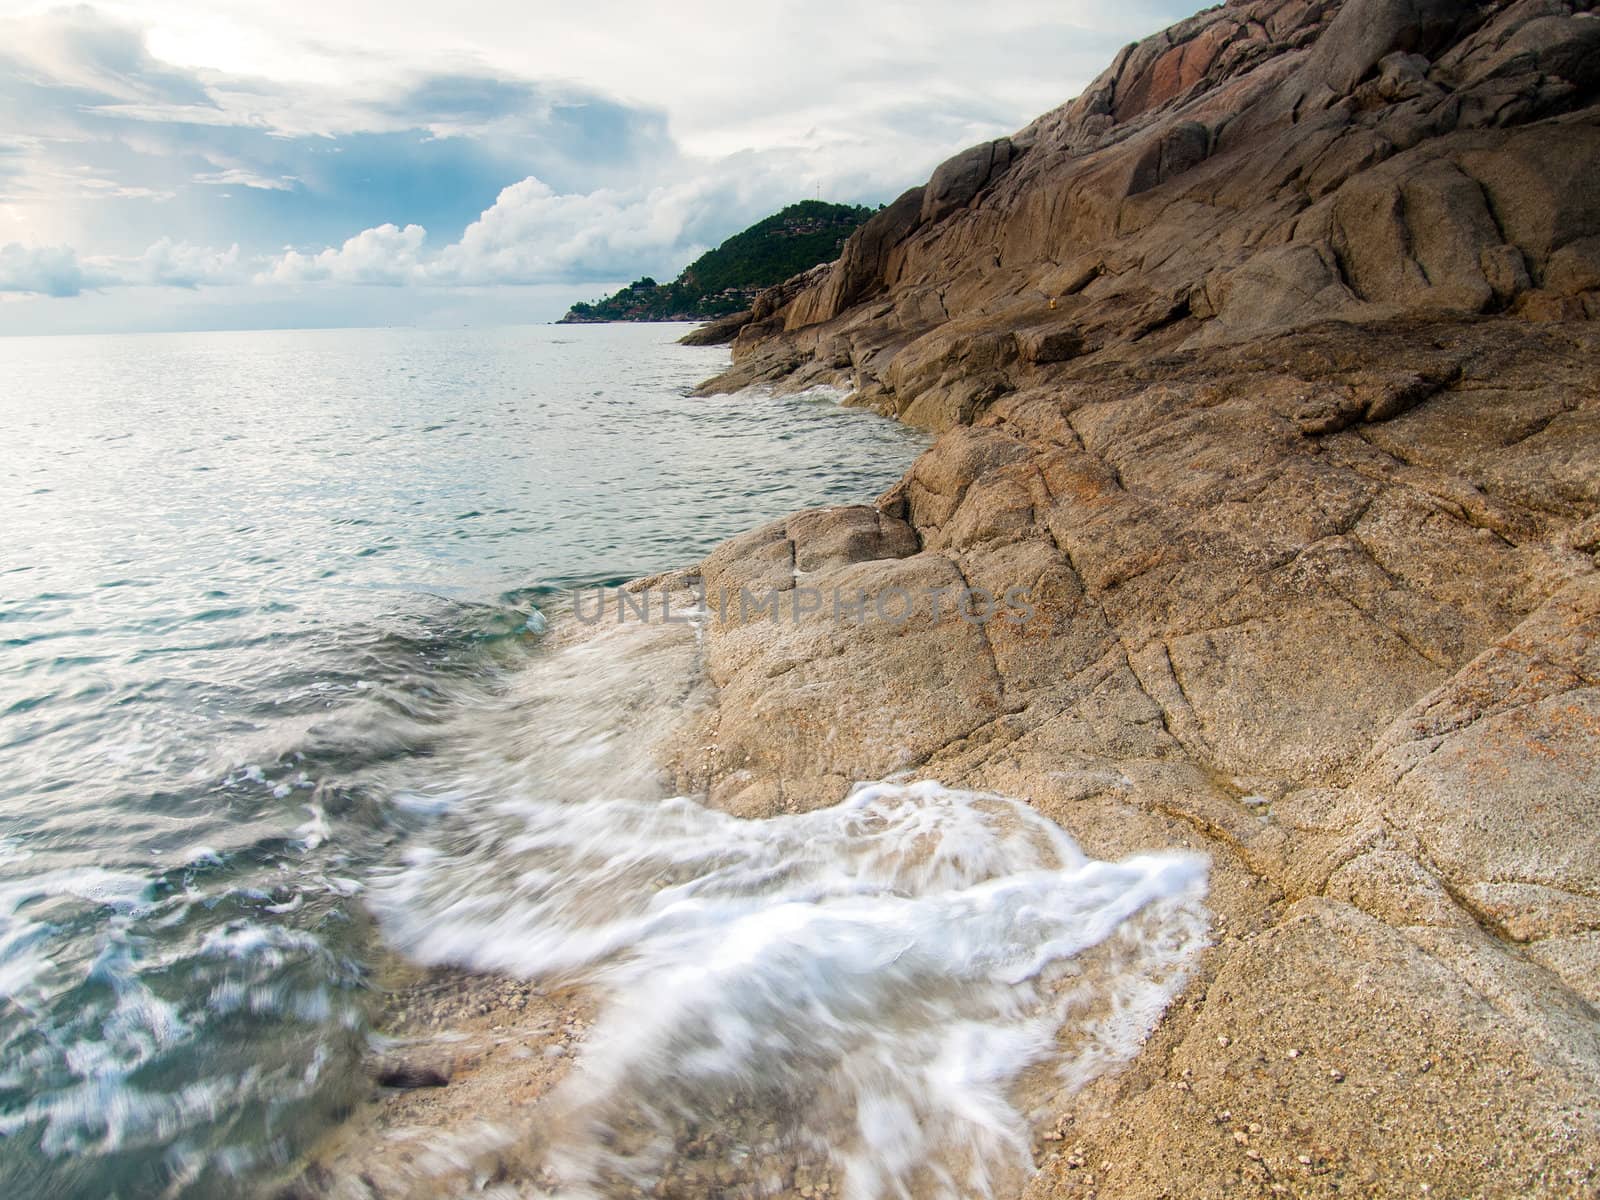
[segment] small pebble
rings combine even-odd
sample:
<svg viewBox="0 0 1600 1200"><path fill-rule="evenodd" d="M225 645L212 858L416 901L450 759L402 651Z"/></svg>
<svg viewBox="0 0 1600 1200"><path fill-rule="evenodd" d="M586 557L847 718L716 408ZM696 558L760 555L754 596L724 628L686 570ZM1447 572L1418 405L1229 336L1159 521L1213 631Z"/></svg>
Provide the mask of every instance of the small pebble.
<svg viewBox="0 0 1600 1200"><path fill-rule="evenodd" d="M1297 1155L1297 1161L1302 1165L1310 1166L1312 1162L1312 1158L1308 1155L1304 1154Z"/></svg>
<svg viewBox="0 0 1600 1200"><path fill-rule="evenodd" d="M1300 1058L1301 1051L1297 1048L1292 1048L1287 1051L1287 1056L1290 1060Z"/></svg>
<svg viewBox="0 0 1600 1200"><path fill-rule="evenodd" d="M1231 1044L1231 1040L1228 1035L1219 1035L1217 1038L1217 1043L1219 1047L1226 1048Z"/></svg>

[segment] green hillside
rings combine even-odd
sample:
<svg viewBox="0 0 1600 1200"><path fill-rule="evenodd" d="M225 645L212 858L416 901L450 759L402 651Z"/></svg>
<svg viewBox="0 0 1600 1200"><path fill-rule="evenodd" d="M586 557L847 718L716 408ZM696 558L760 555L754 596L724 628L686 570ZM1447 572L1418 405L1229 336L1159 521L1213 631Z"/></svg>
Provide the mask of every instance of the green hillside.
<svg viewBox="0 0 1600 1200"><path fill-rule="evenodd" d="M755 294L817 264L835 259L847 237L873 213L871 208L809 200L794 204L733 236L689 265L673 282L662 284L647 276L596 302L574 304L562 322L701 320L733 313L747 307Z"/></svg>

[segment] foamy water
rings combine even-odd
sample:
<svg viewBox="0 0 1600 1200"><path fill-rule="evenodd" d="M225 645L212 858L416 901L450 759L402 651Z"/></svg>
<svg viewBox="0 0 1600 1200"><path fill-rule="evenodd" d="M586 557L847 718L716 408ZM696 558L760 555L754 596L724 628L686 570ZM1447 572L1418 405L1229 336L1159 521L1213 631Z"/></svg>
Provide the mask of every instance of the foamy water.
<svg viewBox="0 0 1600 1200"><path fill-rule="evenodd" d="M389 961L365 902L369 872L399 862L414 832L442 819L456 801L435 787L439 764L458 761L479 713L510 712L507 743L525 763L565 752L516 708L522 667L542 660L540 611L571 587L603 584L696 560L720 538L807 504L856 502L893 482L922 444L903 428L817 397L692 397L691 386L726 363L725 351L673 345L683 328L624 327L346 331L0 339L0 407L8 466L0 479L0 1066L0 1197L244 1197L294 1166L334 1117L369 1091L364 1063ZM605 741L614 718L597 708L582 739Z"/></svg>
<svg viewBox="0 0 1600 1200"><path fill-rule="evenodd" d="M365 1095L384 950L589 987L600 1005L577 1063L532 1130L495 1129L492 1139L532 1138L560 1193L625 1196L666 1184L684 1195L763 1194L824 1173L854 1196L1013 1194L1029 1173L1029 1126L1046 1107L1128 1058L1169 1001L1205 936L1204 863L1173 853L1096 863L1023 801L897 781L864 785L831 810L741 821L664 785L654 748L705 696L698 626L613 626L575 632L562 592L692 562L719 538L805 505L865 501L899 475L922 443L902 428L812 397L689 397L723 353L671 346L671 329L417 333L402 331L0 341L0 398L19 468L0 480L8 517L0 605L0 1128L0 1197L238 1197L290 1173L336 1115Z"/></svg>
<svg viewBox="0 0 1600 1200"><path fill-rule="evenodd" d="M376 879L369 899L394 945L426 962L463 964L547 982L588 982L604 997L577 1069L551 1103L547 1161L564 1195L641 1195L664 1183L755 1196L788 1188L798 1168L828 1172L850 1197L1008 1195L1031 1173L1029 1108L1069 1093L1133 1055L1178 988L1206 936L1205 860L1186 853L1152 853L1113 863L1089 860L1062 830L1019 800L947 789L934 782L863 784L833 808L751 821L708 808L699 797L662 795L651 765L650 744L698 700L696 634L630 625L554 652L525 671L509 709L455 744L464 754L435 786L450 802L440 824L411 847L406 865ZM539 749L527 754L515 739L530 723L542 732Z"/></svg>

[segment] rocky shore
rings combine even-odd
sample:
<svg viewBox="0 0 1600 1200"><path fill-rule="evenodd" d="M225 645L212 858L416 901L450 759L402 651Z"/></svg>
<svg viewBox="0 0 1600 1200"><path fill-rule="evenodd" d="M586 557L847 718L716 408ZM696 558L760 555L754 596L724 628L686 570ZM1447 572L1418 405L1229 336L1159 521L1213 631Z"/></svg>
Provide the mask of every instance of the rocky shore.
<svg viewBox="0 0 1600 1200"><path fill-rule="evenodd" d="M800 515L726 544L702 566L709 588L800 573L816 587L1029 587L1041 602L1037 620L843 632L830 621L755 630L714 622L706 656L717 699L678 754L680 780L740 813L833 802L851 781L899 771L1028 798L1100 857L1183 844L1210 854L1218 937L1199 978L1134 1065L1063 1106L1061 1139L1028 1195L1593 1195L1600 1186L1600 317L1600 23L1587 3L1261 0L1212 9L1126 50L1081 97L1015 135L957 156L867 224L833 267L736 335L733 368L709 387L839 385L867 405L944 435L874 508Z"/></svg>
<svg viewBox="0 0 1600 1200"><path fill-rule="evenodd" d="M1212 9L1126 50L1083 95L1015 135L958 155L854 234L838 261L758 300L713 388L841 386L856 403L942 433L904 479L871 506L805 512L733 539L665 585L832 594L1027 589L1032 620L839 621L827 610L784 622L726 610L705 621L704 692L659 748L674 787L751 818L833 805L857 779L916 778L1025 798L1101 859L1183 846L1209 855L1213 945L1133 1063L1051 1103L1036 1125L1030 1196L1211 1197L1246 1195L1594 1196L1600 1188L1600 97L1600 17L1582 0L1253 0Z"/></svg>

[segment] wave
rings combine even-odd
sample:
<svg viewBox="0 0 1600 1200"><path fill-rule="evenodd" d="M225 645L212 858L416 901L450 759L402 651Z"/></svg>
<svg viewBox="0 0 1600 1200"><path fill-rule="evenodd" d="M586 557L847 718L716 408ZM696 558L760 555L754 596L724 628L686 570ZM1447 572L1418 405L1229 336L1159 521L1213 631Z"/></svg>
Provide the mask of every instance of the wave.
<svg viewBox="0 0 1600 1200"><path fill-rule="evenodd" d="M650 767L652 743L692 704L696 635L631 625L557 651L524 672L521 703L497 717L480 713L476 744L437 785L439 822L397 868L376 875L367 899L391 943L416 959L596 988L603 1000L578 1068L557 1093L544 1156L565 1195L629 1195L663 1186L761 1195L790 1186L798 1172L839 1181L845 1195L985 1195L1020 1183L1031 1171L1029 1130L1035 1104L1076 1089L1134 1053L1181 984L1207 936L1206 860L1184 852L1144 854L1114 864L1089 859L1061 829L1020 800L923 783L864 783L833 808L756 820L730 816L694 797L665 795ZM502 739L532 720L538 749Z"/></svg>

